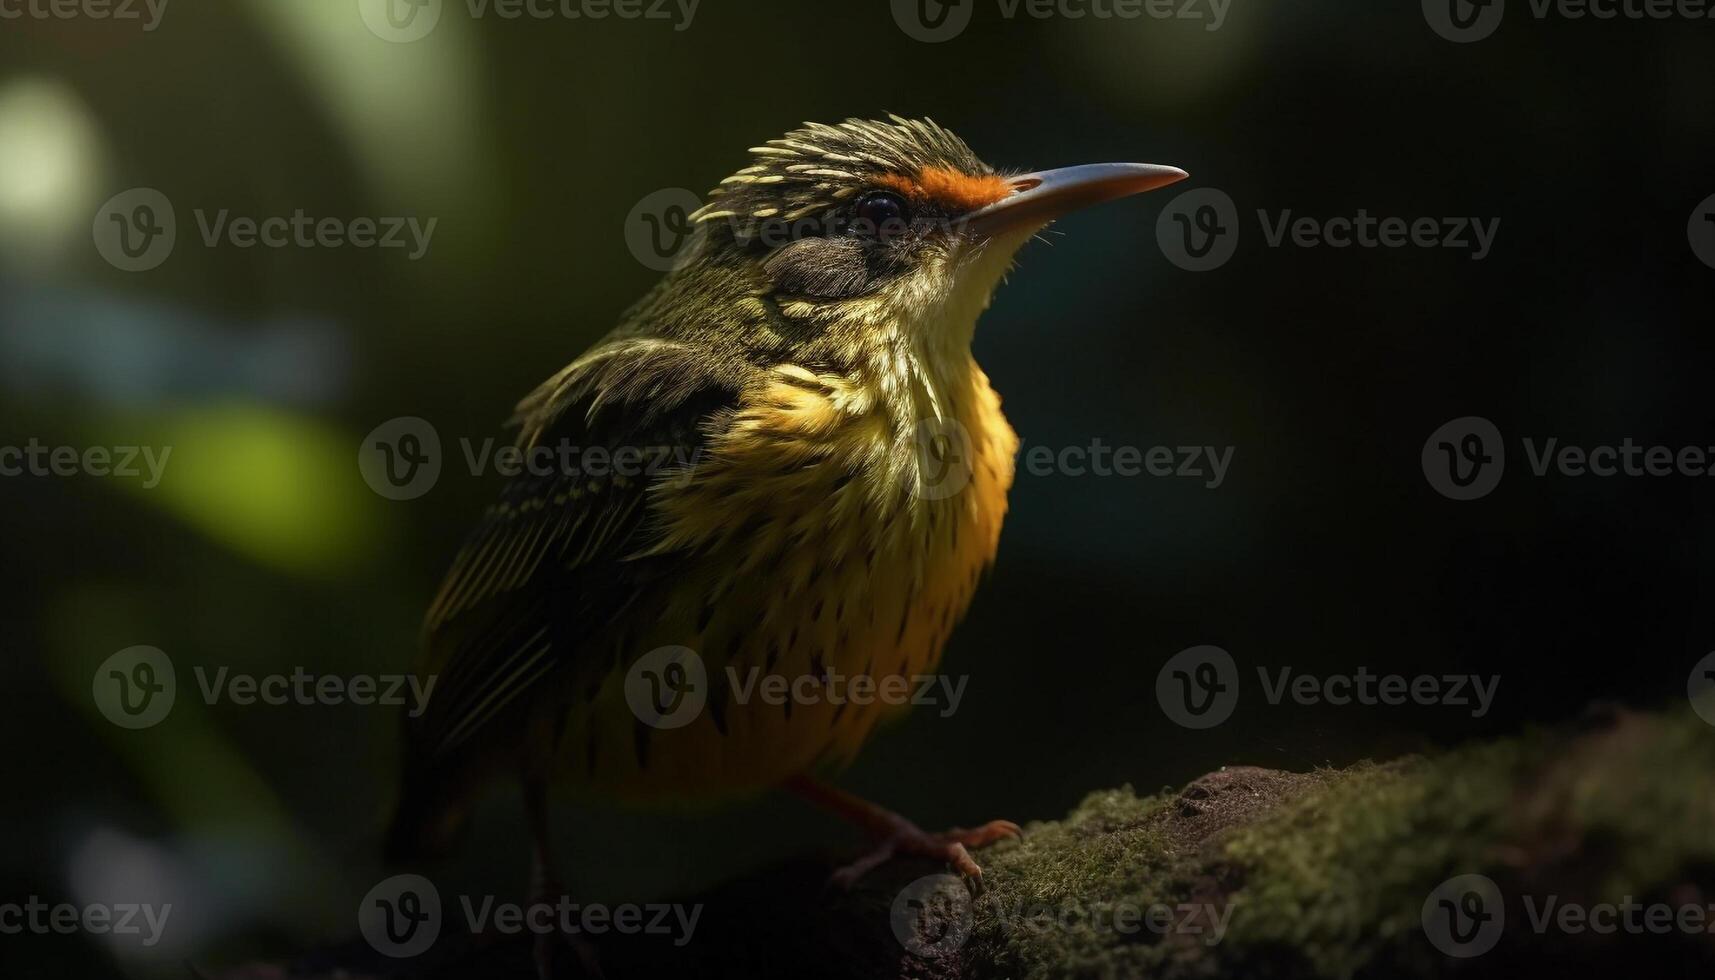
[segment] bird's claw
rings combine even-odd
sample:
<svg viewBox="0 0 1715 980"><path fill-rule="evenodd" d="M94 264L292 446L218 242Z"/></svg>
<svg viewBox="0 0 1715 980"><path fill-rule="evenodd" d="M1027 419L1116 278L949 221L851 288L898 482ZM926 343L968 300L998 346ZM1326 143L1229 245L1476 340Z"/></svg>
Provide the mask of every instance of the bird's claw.
<svg viewBox="0 0 1715 980"><path fill-rule="evenodd" d="M995 820L971 829L959 827L940 833L929 833L903 820L893 832L878 841L873 848L855 861L836 871L829 877L829 885L847 891L873 869L895 857L915 857L941 861L951 866L962 878L974 898L985 891L983 871L970 855L969 848L980 848L1003 839L1023 839L1022 827L1011 821Z"/></svg>

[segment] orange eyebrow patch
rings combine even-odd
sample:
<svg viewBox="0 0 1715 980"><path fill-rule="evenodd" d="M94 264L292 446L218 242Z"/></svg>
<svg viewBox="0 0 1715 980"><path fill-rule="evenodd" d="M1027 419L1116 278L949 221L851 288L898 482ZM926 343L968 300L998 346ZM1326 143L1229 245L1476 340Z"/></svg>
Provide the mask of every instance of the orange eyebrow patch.
<svg viewBox="0 0 1715 980"><path fill-rule="evenodd" d="M930 167L922 169L915 179L903 175L891 174L878 177L876 182L917 200L933 201L952 211L968 211L977 209L1009 196L1013 190L1011 183L999 175L972 175L945 168Z"/></svg>

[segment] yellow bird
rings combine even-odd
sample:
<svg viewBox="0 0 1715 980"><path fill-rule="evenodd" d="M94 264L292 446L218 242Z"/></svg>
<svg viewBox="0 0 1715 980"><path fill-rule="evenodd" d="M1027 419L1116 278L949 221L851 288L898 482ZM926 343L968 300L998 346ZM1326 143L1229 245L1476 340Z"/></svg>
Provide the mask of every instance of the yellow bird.
<svg viewBox="0 0 1715 980"><path fill-rule="evenodd" d="M631 800L711 799L786 787L852 818L874 838L875 848L837 877L847 883L896 853L943 859L975 881L981 873L966 849L1018 831L1005 820L936 835L814 778L851 760L894 703L827 696L829 677L907 678L932 672L996 552L1018 441L970 347L976 323L1021 245L1069 209L1157 188L1187 176L1175 167L1107 163L1005 177L934 121L895 118L806 126L751 150L752 163L724 180L695 215L692 251L605 338L522 400L514 419L528 465L488 511L455 561L427 615L421 673L438 678L425 710L408 724L403 786L388 848L394 860L445 850L480 789L497 772L521 777L536 839L538 886L548 876L546 787L555 781ZM783 677L792 697L763 700L750 680Z"/></svg>

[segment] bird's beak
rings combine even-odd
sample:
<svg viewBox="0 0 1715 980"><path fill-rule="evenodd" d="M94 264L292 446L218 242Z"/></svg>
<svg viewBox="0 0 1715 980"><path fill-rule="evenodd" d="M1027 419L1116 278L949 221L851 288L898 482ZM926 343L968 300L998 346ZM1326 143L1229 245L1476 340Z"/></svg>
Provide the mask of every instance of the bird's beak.
<svg viewBox="0 0 1715 980"><path fill-rule="evenodd" d="M990 237L1004 232L1028 228L1035 229L1077 209L1156 189L1186 178L1187 172L1171 166L1131 163L1108 163L1069 167L1022 175L1010 181L1013 191L1010 195L969 214L965 219L966 227L980 236Z"/></svg>

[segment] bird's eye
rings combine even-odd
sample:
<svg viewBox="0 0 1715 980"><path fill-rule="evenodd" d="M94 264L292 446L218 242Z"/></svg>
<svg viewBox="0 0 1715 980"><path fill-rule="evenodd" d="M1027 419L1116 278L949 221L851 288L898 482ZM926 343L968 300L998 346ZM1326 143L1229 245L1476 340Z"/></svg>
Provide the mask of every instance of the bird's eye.
<svg viewBox="0 0 1715 980"><path fill-rule="evenodd" d="M909 211L905 202L895 194L884 192L874 192L859 201L856 211L856 217L862 232L883 239L904 233L909 225Z"/></svg>

